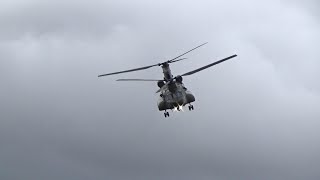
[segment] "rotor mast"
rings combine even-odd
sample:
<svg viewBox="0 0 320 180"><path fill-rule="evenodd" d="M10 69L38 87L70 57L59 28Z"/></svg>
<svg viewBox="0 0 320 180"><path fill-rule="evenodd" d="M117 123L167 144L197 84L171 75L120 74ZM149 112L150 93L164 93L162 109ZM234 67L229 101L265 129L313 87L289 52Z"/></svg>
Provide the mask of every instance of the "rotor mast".
<svg viewBox="0 0 320 180"><path fill-rule="evenodd" d="M164 76L164 80L167 82L171 80L173 77L173 75L172 75L169 63L165 62L167 63L163 63L161 67L162 67L163 72Z"/></svg>
<svg viewBox="0 0 320 180"><path fill-rule="evenodd" d="M181 58L183 56L186 54L190 53L190 52L195 50L196 49L197 49L202 46L204 46L208 42L204 43L184 53L174 58L163 63L159 64L159 66L161 65L163 72L164 76L164 80L168 82L168 81L172 80L173 76L171 72L169 63L171 63L183 60L186 58ZM180 57L181 59L179 59Z"/></svg>

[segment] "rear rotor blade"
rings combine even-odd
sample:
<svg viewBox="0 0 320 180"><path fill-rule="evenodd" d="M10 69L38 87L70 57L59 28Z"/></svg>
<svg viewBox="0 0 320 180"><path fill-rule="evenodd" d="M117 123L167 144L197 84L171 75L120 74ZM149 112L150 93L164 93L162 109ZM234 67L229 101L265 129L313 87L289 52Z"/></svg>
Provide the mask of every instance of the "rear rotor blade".
<svg viewBox="0 0 320 180"><path fill-rule="evenodd" d="M189 53L194 50L202 46L203 46L209 42L205 42L207 43L204 43L186 52L170 60L168 60L168 63L177 62L175 60L183 56L188 53Z"/></svg>
<svg viewBox="0 0 320 180"><path fill-rule="evenodd" d="M216 65L232 58L236 57L238 55L234 54L236 55L233 55L223 59L210 64L197 69L186 73L180 76L186 76L191 75L198 72L208 68L212 66Z"/></svg>
<svg viewBox="0 0 320 180"><path fill-rule="evenodd" d="M169 62L171 63L176 62L187 59L188 58L180 58L182 59L178 59L171 61Z"/></svg>
<svg viewBox="0 0 320 180"><path fill-rule="evenodd" d="M202 46L206 44L208 44L206 43L208 42L204 43L184 53L172 59L165 62L152 65L138 68L122 71L111 73L99 75L97 76L99 77L113 75L117 74L130 72L143 70L156 66L160 66L166 63L171 63L180 61L185 59L187 58L179 58L182 56Z"/></svg>
<svg viewBox="0 0 320 180"><path fill-rule="evenodd" d="M98 77L106 76L111 75L117 74L130 72L143 70L156 66L158 66L158 64L154 64L156 65L152 65L139 68L132 69L128 70L122 71L111 73L99 75Z"/></svg>
<svg viewBox="0 0 320 180"><path fill-rule="evenodd" d="M162 80L148 79L119 79L117 80L115 81L164 81Z"/></svg>

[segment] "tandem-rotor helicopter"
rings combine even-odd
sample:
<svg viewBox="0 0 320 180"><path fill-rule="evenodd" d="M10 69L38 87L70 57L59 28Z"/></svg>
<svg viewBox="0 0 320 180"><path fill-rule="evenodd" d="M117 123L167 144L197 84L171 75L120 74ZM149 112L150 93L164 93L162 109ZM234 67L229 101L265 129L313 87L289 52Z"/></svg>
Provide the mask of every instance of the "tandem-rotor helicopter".
<svg viewBox="0 0 320 180"><path fill-rule="evenodd" d="M183 111L183 106L188 105L189 111L194 110L194 108L191 103L195 101L194 95L186 88L182 82L184 76L188 76L208 68L228 60L237 56L236 54L225 58L207 65L180 75L174 77L171 72L169 64L187 59L181 57L190 52L208 43L206 42L174 58L161 63L159 63L152 65L133 69L100 75L98 77L108 76L117 74L143 70L151 68L151 67L160 66L162 67L164 77L162 80L150 79L119 79L116 81L156 81L159 88L161 88L155 93L160 93L158 103L158 107L159 111L165 111L164 114L165 117L169 117L169 113L167 110L179 111Z"/></svg>

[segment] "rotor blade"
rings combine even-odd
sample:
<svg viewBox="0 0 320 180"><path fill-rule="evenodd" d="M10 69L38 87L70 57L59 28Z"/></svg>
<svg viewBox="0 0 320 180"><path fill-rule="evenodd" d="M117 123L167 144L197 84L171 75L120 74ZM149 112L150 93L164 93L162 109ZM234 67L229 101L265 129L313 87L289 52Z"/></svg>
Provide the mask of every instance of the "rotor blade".
<svg viewBox="0 0 320 180"><path fill-rule="evenodd" d="M162 89L163 91L165 87L166 89L167 84L166 82L166 84L157 90L156 93L158 93L162 91Z"/></svg>
<svg viewBox="0 0 320 180"><path fill-rule="evenodd" d="M117 80L115 81L164 81L162 80L148 79L119 79Z"/></svg>
<svg viewBox="0 0 320 180"><path fill-rule="evenodd" d="M204 43L186 52L168 61L168 63L176 62L173 60L175 60L190 52L208 43L207 41L206 43Z"/></svg>
<svg viewBox="0 0 320 180"><path fill-rule="evenodd" d="M164 63L159 63L157 64L152 65L139 68L132 69L128 70L122 71L111 73L99 75L97 76L99 77L111 75L113 75L117 74L130 72L143 70L156 66L158 66ZM171 63L179 61L186 59L186 58L177 59L184 55L204 45L208 43L207 42L205 43L204 43L184 53L172 59L167 61L169 63Z"/></svg>
<svg viewBox="0 0 320 180"><path fill-rule="evenodd" d="M188 58L180 58L182 59L178 59L171 61L169 62L171 63L176 62L187 59Z"/></svg>
<svg viewBox="0 0 320 180"><path fill-rule="evenodd" d="M139 68L132 69L128 70L122 71L111 73L99 75L98 77L106 76L111 75L117 74L130 72L143 70L146 69L156 66L158 66L158 64L154 64L156 65L152 65Z"/></svg>
<svg viewBox="0 0 320 180"><path fill-rule="evenodd" d="M171 83L173 79L167 82L160 88L155 92L158 93L162 91L166 88L167 88L167 86Z"/></svg>
<svg viewBox="0 0 320 180"><path fill-rule="evenodd" d="M221 60L215 62L205 66L192 71L186 73L180 76L186 76L191 75L198 72L210 67L216 65L232 58L236 57L237 56L236 54L231 56L230 56Z"/></svg>

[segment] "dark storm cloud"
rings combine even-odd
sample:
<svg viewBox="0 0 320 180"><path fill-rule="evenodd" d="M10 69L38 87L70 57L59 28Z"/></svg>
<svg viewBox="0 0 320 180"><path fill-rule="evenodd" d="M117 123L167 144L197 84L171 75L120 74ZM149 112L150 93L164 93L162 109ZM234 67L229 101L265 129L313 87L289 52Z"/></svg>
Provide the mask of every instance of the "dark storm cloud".
<svg viewBox="0 0 320 180"><path fill-rule="evenodd" d="M0 59L1 91L0 152L0 179L178 179L319 179L320 158L319 129L319 113L320 99L318 50L320 39L318 18L309 8L312 2L300 3L285 1L273 1L257 2L249 0L241 1L185 1L181 2L161 1L95 1L10 1L0 3ZM119 78L161 78L161 69L157 69L98 79L97 74L156 63L174 57L205 41L209 41L208 45L188 55L188 60L172 66L174 74L183 73L234 53L240 55L235 59L185 79L185 85L196 94L195 112L175 114L169 119L164 119L156 106L157 97L154 93L158 87L151 83L120 83L113 80Z"/></svg>

